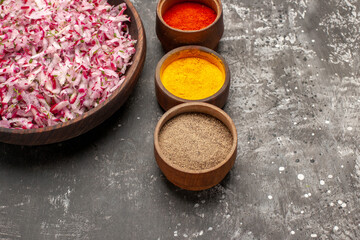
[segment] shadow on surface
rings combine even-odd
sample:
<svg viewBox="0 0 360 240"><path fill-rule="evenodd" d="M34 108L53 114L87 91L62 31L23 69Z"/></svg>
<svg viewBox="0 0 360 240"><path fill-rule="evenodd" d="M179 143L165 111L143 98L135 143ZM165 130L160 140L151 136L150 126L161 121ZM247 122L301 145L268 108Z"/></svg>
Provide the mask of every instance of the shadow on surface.
<svg viewBox="0 0 360 240"><path fill-rule="evenodd" d="M127 114L129 101L130 99L115 113L108 119L98 126L86 133L72 139L63 142L39 146L27 146L13 145L4 143L0 143L0 149L2 153L0 157L0 166L5 165L11 166L17 168L29 168L37 166L42 166L63 164L70 163L75 158L77 162L87 160L81 156L87 153L91 148L96 150L98 144L97 143L105 139L105 138L119 122L125 121L124 116L128 115Z"/></svg>

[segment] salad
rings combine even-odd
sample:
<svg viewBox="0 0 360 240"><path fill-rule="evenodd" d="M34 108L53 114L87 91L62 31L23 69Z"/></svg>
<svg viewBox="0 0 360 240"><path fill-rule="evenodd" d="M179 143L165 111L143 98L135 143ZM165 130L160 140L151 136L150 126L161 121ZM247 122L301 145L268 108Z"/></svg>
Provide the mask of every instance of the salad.
<svg viewBox="0 0 360 240"><path fill-rule="evenodd" d="M135 52L136 41L131 38L127 23L131 20L124 14L126 3L111 7L105 0L0 0L0 127L28 129L45 127L73 119L103 102L124 82L126 69L132 64L131 59Z"/></svg>

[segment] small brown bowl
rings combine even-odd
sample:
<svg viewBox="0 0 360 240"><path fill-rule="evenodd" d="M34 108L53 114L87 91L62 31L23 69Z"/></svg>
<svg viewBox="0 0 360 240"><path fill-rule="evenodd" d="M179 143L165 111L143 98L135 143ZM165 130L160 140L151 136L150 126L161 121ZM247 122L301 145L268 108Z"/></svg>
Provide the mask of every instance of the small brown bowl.
<svg viewBox="0 0 360 240"><path fill-rule="evenodd" d="M184 103L171 109L164 114L157 124L154 134L154 150L155 158L159 167L168 180L178 187L188 190L197 191L210 188L218 184L227 174L233 166L237 155L237 133L236 128L231 118L221 109L210 104L204 103ZM171 119L183 113L200 113L207 114L221 121L229 130L233 138L233 142L230 151L224 160L212 168L196 171L182 168L171 163L162 152L159 142L159 133L163 126Z"/></svg>
<svg viewBox="0 0 360 240"><path fill-rule="evenodd" d="M158 102L163 109L167 110L179 104L187 102L204 102L212 104L220 108L224 106L227 100L229 91L230 83L230 71L227 63L224 58L214 51L208 48L200 46L184 46L175 49L171 51L164 55L157 65L155 75L155 87L156 95ZM174 95L167 90L164 86L161 80L161 76L166 67L171 63L176 60L182 58L186 58L189 57L199 57L209 61L214 64L224 73L225 79L224 83L220 90L214 94L206 98L198 100L190 100L181 98Z"/></svg>
<svg viewBox="0 0 360 240"><path fill-rule="evenodd" d="M165 51L169 51L177 47L187 45L199 45L207 47L215 50L224 32L223 13L221 2L220 0L191 0L191 2L197 2L205 5L211 8L216 12L217 16L214 22L205 28L199 30L189 31L180 30L169 26L164 20L162 16L167 10L175 4L183 2L187 2L190 0L159 0L158 2L156 14L156 32L159 39Z"/></svg>

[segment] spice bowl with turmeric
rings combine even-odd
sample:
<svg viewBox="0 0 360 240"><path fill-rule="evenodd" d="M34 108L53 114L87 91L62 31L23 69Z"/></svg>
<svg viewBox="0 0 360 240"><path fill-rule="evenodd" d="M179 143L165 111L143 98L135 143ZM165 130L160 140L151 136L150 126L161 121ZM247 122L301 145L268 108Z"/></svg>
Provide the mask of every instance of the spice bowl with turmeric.
<svg viewBox="0 0 360 240"><path fill-rule="evenodd" d="M201 45L212 49L216 49L224 31L223 14L222 5L220 0L159 0L157 5L156 16L156 30L157 36L161 43L164 50L169 51L180 46L191 45Z"/></svg>
<svg viewBox="0 0 360 240"><path fill-rule="evenodd" d="M154 135L154 150L156 162L163 173L170 182L179 187L188 190L197 191L210 188L218 184L227 174L233 166L236 158L237 150L237 132L234 124L230 117L221 109L213 105L206 103L185 103L177 106L166 112L159 121L156 127Z"/></svg>
<svg viewBox="0 0 360 240"><path fill-rule="evenodd" d="M228 97L230 82L230 73L228 65L225 60L217 53L211 49L200 46L183 46L175 49L167 53L159 62L156 68L155 77L155 88L157 99L161 107L166 110L179 104L187 102L206 102L221 108L225 105Z"/></svg>

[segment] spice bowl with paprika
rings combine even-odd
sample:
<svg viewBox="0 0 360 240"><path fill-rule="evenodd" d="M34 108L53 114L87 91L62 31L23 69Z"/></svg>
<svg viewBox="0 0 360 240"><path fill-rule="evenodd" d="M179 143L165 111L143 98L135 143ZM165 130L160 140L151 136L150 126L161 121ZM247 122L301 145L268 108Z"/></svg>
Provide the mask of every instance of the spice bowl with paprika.
<svg viewBox="0 0 360 240"><path fill-rule="evenodd" d="M159 0L158 3L156 13L156 30L157 36L161 43L165 51L169 51L180 46L189 45L201 45L215 50L224 32L223 13L221 2L220 0Z"/></svg>
<svg viewBox="0 0 360 240"><path fill-rule="evenodd" d="M200 46L184 46L175 49L164 55L162 59L158 62L155 73L155 90L158 102L163 109L167 110L179 104L187 102L206 102L214 105L220 108L224 106L227 100L230 86L230 73L228 65L223 57L214 51L208 48Z"/></svg>
<svg viewBox="0 0 360 240"><path fill-rule="evenodd" d="M221 109L211 104L198 102L199 103L184 103L172 108L164 114L157 124L154 134L154 152L156 161L159 167L167 179L175 185L186 190L198 191L210 188L218 184L228 173L233 166L237 155L237 133L235 125L230 117Z"/></svg>

